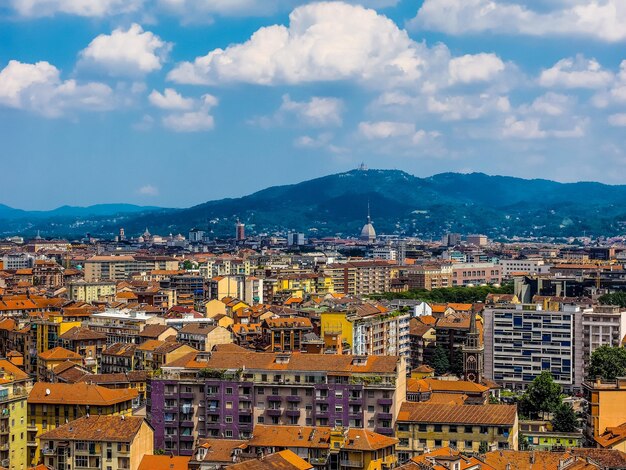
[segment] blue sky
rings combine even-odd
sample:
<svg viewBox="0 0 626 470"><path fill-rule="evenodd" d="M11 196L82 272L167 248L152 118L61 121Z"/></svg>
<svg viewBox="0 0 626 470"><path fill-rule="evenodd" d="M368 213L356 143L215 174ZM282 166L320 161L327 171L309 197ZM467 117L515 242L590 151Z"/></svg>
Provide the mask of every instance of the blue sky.
<svg viewBox="0 0 626 470"><path fill-rule="evenodd" d="M271 185L290 183L354 168L361 162L376 168L398 168L423 177L445 171L471 171L564 181L595 180L615 184L626 184L626 7L624 0L356 0L345 3L281 0L0 0L0 129L2 168L0 203L27 209L49 209L63 204L82 205L113 202L182 207L217 198L240 196Z"/></svg>

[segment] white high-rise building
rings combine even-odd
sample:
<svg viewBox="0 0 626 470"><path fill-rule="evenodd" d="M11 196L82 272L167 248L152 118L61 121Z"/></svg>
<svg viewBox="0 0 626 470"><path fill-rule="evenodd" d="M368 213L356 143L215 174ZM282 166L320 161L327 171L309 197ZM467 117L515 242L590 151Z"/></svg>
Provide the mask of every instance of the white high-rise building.
<svg viewBox="0 0 626 470"><path fill-rule="evenodd" d="M583 337L585 370L589 362L592 353L598 348L602 346L611 346L616 347L621 345L623 339L626 334L626 310L617 306L594 306L593 309L587 309L583 314Z"/></svg>
<svg viewBox="0 0 626 470"><path fill-rule="evenodd" d="M529 384L543 371L549 371L553 377L565 390L575 391L580 389L584 376L583 317L583 308L577 305L561 305L558 311L543 309L541 304L518 304L493 307L487 307L484 311L485 376L508 389L523 389Z"/></svg>

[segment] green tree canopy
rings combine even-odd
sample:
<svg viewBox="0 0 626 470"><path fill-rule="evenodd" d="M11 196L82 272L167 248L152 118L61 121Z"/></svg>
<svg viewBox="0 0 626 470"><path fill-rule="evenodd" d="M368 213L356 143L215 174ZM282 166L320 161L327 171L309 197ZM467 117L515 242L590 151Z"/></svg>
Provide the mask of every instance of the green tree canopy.
<svg viewBox="0 0 626 470"><path fill-rule="evenodd" d="M488 294L492 293L505 294L513 294L513 284L507 284L500 287L488 286L465 287L463 286L444 288L439 288L430 290L422 289L416 289L403 292L391 292L371 295L370 297L374 298L391 300L396 299L415 299L427 302L445 303L452 302L465 303L484 302Z"/></svg>
<svg viewBox="0 0 626 470"><path fill-rule="evenodd" d="M437 345L434 350L430 360L430 366L433 367L437 375L442 375L448 372L450 368L450 364L447 353L441 345Z"/></svg>
<svg viewBox="0 0 626 470"><path fill-rule="evenodd" d="M618 377L622 377L626 375L626 349L623 347L613 347L604 345L598 348L592 353L590 364L588 371L588 379L602 378L604 380L614 380Z"/></svg>
<svg viewBox="0 0 626 470"><path fill-rule="evenodd" d="M538 375L528 387L521 399L519 403L520 410L524 416L535 417L548 413L553 413L561 404L561 394L562 390L560 385L555 382L549 371L544 371Z"/></svg>
<svg viewBox="0 0 626 470"><path fill-rule="evenodd" d="M561 403L554 412L552 420L552 424L555 431L560 432L576 432L578 425L578 419L571 405L567 403Z"/></svg>
<svg viewBox="0 0 626 470"><path fill-rule="evenodd" d="M605 294L597 298L599 302L604 305L617 305L621 307L626 307L626 292L616 292L614 293Z"/></svg>

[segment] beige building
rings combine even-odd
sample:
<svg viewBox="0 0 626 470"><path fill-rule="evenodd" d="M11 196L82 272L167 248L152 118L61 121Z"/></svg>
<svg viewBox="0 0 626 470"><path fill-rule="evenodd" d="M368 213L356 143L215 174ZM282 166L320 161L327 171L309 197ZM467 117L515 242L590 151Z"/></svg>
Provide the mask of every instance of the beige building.
<svg viewBox="0 0 626 470"><path fill-rule="evenodd" d="M328 265L324 270L324 273L332 277L332 292L350 295L366 295L375 293L388 292L391 290L392 280L398 276L398 269L396 265L386 261L359 261L355 262Z"/></svg>
<svg viewBox="0 0 626 470"><path fill-rule="evenodd" d="M81 281L70 282L67 288L68 295L70 300L90 303L105 298L114 296L116 292L116 286L115 282L109 281L91 282Z"/></svg>
<svg viewBox="0 0 626 470"><path fill-rule="evenodd" d="M173 258L162 256L131 256L127 255L113 256L94 256L86 260L84 265L85 277L85 282L90 282L106 280L116 281L129 279L132 273L145 272L157 270L177 270L179 266L178 261Z"/></svg>
<svg viewBox="0 0 626 470"><path fill-rule="evenodd" d="M429 450L445 447L452 447L464 452L476 453L474 452L504 449L518 449L518 419L516 405L482 405L434 404L426 402L406 402L402 403L396 423L396 437L400 440L396 448L399 454L399 460L403 461Z"/></svg>
<svg viewBox="0 0 626 470"><path fill-rule="evenodd" d="M189 323L179 330L177 336L177 341L192 347L199 351L211 351L215 345L232 343L232 335L230 331L220 326L193 323Z"/></svg>
<svg viewBox="0 0 626 470"><path fill-rule="evenodd" d="M143 418L126 416L102 416L94 415L80 418L41 435L42 461L49 468L59 469L82 468L88 468L112 470L137 470L144 455L153 453L153 445L154 435L153 430Z"/></svg>

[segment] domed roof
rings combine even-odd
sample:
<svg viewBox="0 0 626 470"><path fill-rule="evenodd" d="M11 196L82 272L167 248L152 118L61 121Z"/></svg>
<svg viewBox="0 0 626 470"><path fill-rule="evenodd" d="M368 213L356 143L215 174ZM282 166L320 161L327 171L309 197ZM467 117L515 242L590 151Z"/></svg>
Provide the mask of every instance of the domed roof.
<svg viewBox="0 0 626 470"><path fill-rule="evenodd" d="M360 239L364 241L374 241L376 237L376 233L372 223L368 221L363 227L361 231L360 238Z"/></svg>

